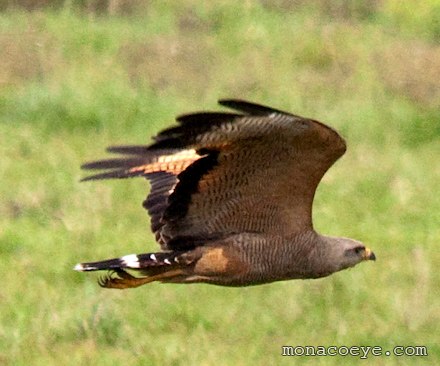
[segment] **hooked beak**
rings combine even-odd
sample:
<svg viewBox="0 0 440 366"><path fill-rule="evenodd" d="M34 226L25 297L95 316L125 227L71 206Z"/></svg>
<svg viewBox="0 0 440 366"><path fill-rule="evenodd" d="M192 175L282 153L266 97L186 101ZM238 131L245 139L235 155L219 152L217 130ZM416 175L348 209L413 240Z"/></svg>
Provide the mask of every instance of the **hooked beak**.
<svg viewBox="0 0 440 366"><path fill-rule="evenodd" d="M376 256L375 256L374 252L373 252L368 248L366 248L364 253L363 256L364 260L374 260L374 261L376 260Z"/></svg>

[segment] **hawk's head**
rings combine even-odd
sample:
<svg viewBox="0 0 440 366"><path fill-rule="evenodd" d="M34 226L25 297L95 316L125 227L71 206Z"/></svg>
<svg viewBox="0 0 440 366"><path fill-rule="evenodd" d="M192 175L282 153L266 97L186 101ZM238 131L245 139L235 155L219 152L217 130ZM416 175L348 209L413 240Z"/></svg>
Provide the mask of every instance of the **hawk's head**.
<svg viewBox="0 0 440 366"><path fill-rule="evenodd" d="M331 273L339 271L354 266L363 261L370 260L376 260L376 257L374 253L362 243L356 240L340 237L329 237L324 237L324 246L321 258L321 265Z"/></svg>

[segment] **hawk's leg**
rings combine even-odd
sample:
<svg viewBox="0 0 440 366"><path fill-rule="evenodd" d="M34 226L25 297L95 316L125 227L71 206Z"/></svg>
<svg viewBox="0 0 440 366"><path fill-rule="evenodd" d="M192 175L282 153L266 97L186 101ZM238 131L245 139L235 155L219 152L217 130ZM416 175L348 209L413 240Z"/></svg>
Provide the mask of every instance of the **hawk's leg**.
<svg viewBox="0 0 440 366"><path fill-rule="evenodd" d="M162 281L167 280L181 276L183 274L182 270L178 269L173 269L169 270L153 275L149 275L145 277L137 277L133 276L124 270L122 269L117 269L108 273L108 275L101 277L98 282L101 287L108 288L122 289L129 288L137 287L154 281Z"/></svg>
<svg viewBox="0 0 440 366"><path fill-rule="evenodd" d="M108 288L112 288L121 289L137 287L152 281L150 277L143 277L139 278L133 276L127 272L121 269L117 269L110 272L105 276L101 277L98 282L101 287Z"/></svg>

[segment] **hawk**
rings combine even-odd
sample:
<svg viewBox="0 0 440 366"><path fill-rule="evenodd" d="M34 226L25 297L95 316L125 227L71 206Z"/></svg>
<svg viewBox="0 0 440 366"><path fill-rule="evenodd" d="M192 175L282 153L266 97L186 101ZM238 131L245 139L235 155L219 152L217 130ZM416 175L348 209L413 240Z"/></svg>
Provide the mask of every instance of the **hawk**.
<svg viewBox="0 0 440 366"><path fill-rule="evenodd" d="M105 170L82 180L91 180L142 176L149 180L152 188L143 204L151 219L151 228L161 248L159 252L127 255L120 258L77 264L74 268L79 271L109 270L108 274L99 279L101 287L122 289L135 287L155 281L167 283L193 283L200 282L225 286L249 286L283 280L320 278L353 266L365 260L375 260L375 254L358 240L320 235L314 230L312 222L312 204L316 189L323 175L346 150L345 141L335 130L323 123L262 105L234 99L219 100L219 104L237 112L201 112L183 115L176 118L178 124L160 132L149 146L121 146L109 147L108 152L121 154L122 157L86 163L82 168Z"/></svg>

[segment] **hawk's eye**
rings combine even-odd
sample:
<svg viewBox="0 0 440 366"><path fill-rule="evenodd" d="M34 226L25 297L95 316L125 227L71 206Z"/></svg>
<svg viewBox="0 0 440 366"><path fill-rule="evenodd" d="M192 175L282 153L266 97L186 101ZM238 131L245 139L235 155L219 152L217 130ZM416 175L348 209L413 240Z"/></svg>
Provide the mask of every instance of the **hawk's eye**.
<svg viewBox="0 0 440 366"><path fill-rule="evenodd" d="M364 246L361 246L354 248L355 253L358 254L364 251L365 251L365 247Z"/></svg>

